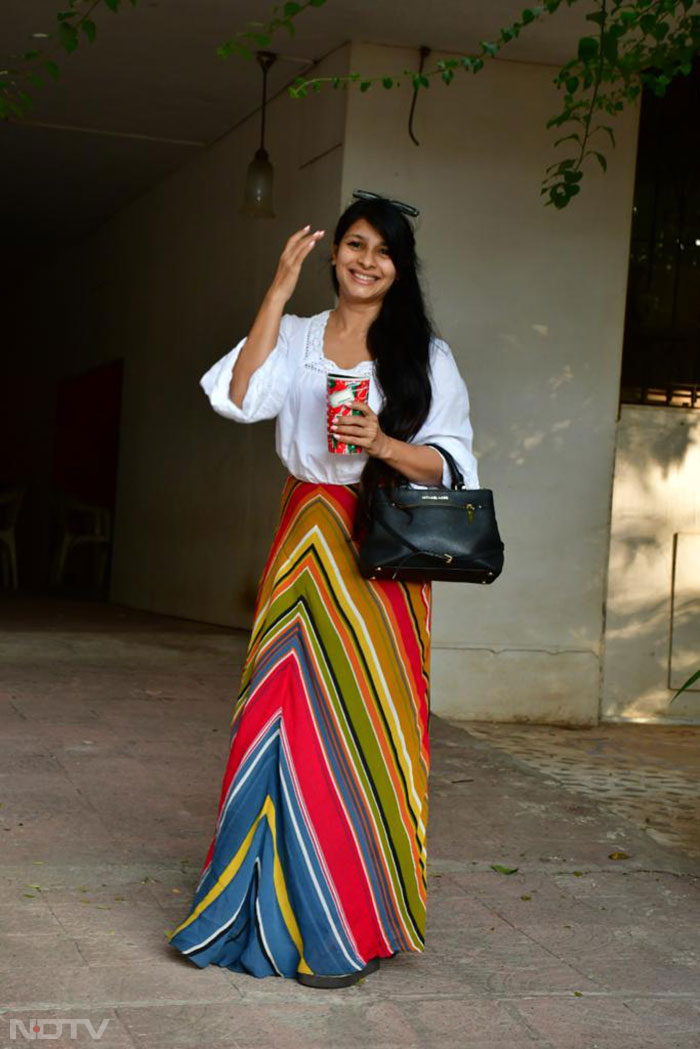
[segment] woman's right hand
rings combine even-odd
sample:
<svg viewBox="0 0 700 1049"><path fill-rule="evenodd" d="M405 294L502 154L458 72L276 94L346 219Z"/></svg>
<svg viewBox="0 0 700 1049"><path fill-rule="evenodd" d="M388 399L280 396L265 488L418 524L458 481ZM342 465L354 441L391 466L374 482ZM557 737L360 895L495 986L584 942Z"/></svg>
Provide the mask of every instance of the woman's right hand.
<svg viewBox="0 0 700 1049"><path fill-rule="evenodd" d="M288 239L282 252L270 290L282 297L286 303L291 297L295 289L301 270L301 266L316 244L325 234L325 230L318 230L313 233L309 232L311 226L307 225L302 229L295 232Z"/></svg>

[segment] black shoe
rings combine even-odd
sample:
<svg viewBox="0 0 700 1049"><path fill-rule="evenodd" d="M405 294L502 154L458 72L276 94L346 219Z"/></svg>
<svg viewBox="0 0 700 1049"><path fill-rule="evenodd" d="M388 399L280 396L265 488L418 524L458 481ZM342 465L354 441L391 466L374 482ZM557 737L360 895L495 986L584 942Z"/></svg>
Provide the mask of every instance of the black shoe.
<svg viewBox="0 0 700 1049"><path fill-rule="evenodd" d="M296 980L305 986L329 989L347 987L353 985L366 976L376 971L381 963L379 957L371 959L361 970L345 974L329 975L297 973Z"/></svg>

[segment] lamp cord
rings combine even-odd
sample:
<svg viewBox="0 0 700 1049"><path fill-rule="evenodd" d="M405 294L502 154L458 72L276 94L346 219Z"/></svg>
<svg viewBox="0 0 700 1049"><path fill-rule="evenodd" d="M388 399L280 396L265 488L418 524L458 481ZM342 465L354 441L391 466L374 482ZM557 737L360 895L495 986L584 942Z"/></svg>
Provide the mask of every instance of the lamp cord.
<svg viewBox="0 0 700 1049"><path fill-rule="evenodd" d="M408 128L408 134L416 146L420 144L415 136L413 129L413 122L418 92L419 88L415 86L413 95L409 117ZM423 44L420 48L420 61L418 73L422 73L424 66L425 60L431 52L431 48Z"/></svg>
<svg viewBox="0 0 700 1049"><path fill-rule="evenodd" d="M267 77L268 69L267 65L263 65L263 89L262 98L261 121L261 130L260 149L264 149L264 142L266 119L266 97Z"/></svg>

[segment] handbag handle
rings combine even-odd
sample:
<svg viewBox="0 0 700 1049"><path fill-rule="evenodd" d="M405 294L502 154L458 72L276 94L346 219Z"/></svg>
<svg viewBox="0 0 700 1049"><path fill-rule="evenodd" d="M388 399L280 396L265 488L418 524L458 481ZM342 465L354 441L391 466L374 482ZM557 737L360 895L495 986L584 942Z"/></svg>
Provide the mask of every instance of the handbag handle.
<svg viewBox="0 0 700 1049"><path fill-rule="evenodd" d="M452 476L452 490L467 490L464 481L464 477L459 469L455 460L452 455L439 445L431 442L426 442L426 446L430 446L439 451L446 461Z"/></svg>

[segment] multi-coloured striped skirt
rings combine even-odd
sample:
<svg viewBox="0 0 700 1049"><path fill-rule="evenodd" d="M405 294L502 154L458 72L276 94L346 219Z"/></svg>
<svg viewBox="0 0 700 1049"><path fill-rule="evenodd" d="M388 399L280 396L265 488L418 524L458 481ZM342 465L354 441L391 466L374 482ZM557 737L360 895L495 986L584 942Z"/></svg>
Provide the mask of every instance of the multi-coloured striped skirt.
<svg viewBox="0 0 700 1049"><path fill-rule="evenodd" d="M370 958L423 949L426 911L426 827L428 807L429 738L428 731L430 584L366 580L360 575L352 532L357 499L356 486L312 484L290 477L284 487L279 524L258 590L253 627L239 696L234 709L230 751L221 791L216 828L188 916L171 935L170 942L201 968L211 963L258 977L304 973L340 974L362 969Z"/></svg>

